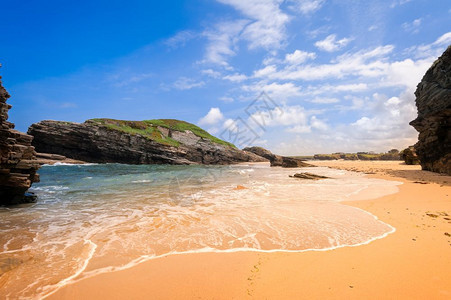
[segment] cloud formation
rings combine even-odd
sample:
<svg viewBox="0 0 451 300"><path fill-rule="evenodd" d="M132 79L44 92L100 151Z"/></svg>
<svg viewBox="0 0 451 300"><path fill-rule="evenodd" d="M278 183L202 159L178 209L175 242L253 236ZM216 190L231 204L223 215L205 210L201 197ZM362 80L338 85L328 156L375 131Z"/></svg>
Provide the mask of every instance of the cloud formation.
<svg viewBox="0 0 451 300"><path fill-rule="evenodd" d="M332 34L328 36L323 40L317 41L315 44L316 47L322 51L333 52L337 51L343 48L351 41L352 41L352 38L344 38L337 40L337 38L336 34Z"/></svg>
<svg viewBox="0 0 451 300"><path fill-rule="evenodd" d="M215 107L217 108L211 108L207 114L199 120L198 124L202 126L205 125L209 126L218 124L218 123L224 119L224 115L222 113L219 108Z"/></svg>

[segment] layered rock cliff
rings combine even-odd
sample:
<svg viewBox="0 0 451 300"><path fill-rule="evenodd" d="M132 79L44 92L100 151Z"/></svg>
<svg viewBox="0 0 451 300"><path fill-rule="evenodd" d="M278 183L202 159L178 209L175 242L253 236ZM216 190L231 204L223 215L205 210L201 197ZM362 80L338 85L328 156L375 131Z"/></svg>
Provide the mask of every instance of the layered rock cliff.
<svg viewBox="0 0 451 300"><path fill-rule="evenodd" d="M13 107L5 102L10 96L6 90L2 85L1 76L0 77L0 205L5 205L29 202L33 202L36 198L35 196L26 192L30 187L33 182L39 182L39 177L36 173L40 165L36 162L34 147L31 144L33 137L24 133L14 130L14 124L7 121L8 117L8 111Z"/></svg>
<svg viewBox="0 0 451 300"><path fill-rule="evenodd" d="M306 167L312 167L314 166L306 163L300 159L289 157L282 156L273 154L273 153L268 150L261 147L247 147L243 149L243 150L247 152L253 153L269 160L271 166L279 166L287 168Z"/></svg>
<svg viewBox="0 0 451 300"><path fill-rule="evenodd" d="M151 164L228 164L241 162L264 161L264 159L256 155L239 150L233 145L214 137L195 125L182 121L167 119L163 120L129 121L106 119L94 119L81 123L54 121L43 121L30 126L28 133L34 136L33 144L39 152L59 154L69 158L88 162L103 163Z"/></svg>
<svg viewBox="0 0 451 300"><path fill-rule="evenodd" d="M437 59L426 73L415 91L416 99L416 104L418 111L418 117L410 123L419 133L419 140L415 145L415 149L421 163L422 169L451 175L451 75L451 46L449 46L442 56Z"/></svg>

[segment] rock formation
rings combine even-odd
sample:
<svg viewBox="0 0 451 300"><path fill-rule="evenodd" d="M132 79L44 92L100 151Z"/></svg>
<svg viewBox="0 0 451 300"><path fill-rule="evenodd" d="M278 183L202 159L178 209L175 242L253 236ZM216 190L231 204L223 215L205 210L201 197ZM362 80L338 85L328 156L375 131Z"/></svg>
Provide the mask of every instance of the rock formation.
<svg viewBox="0 0 451 300"><path fill-rule="evenodd" d="M26 193L33 182L39 182L39 177L36 173L40 165L36 162L34 147L31 144L33 137L29 135L20 132L14 129L14 124L7 121L8 117L8 111L12 106L6 103L7 100L10 96L6 90L2 85L1 76L0 77L0 205L8 205L35 201L36 197L30 193Z"/></svg>
<svg viewBox="0 0 451 300"><path fill-rule="evenodd" d="M416 99L416 104L418 111L418 117L410 123L419 133L419 140L415 145L415 149L420 161L422 169L451 175L451 70L451 46L449 46L442 56L437 59L426 73L415 91Z"/></svg>
<svg viewBox="0 0 451 300"><path fill-rule="evenodd" d="M313 165L308 164L303 161L303 160L295 158L282 156L273 154L273 153L268 150L261 147L247 147L242 150L244 151L258 155L265 158L269 160L271 166L279 166L287 168L306 167L313 167Z"/></svg>
<svg viewBox="0 0 451 300"><path fill-rule="evenodd" d="M71 164L85 164L86 162L66 158L65 156L56 154L40 153L36 153L37 162L41 165L52 165L60 163Z"/></svg>
<svg viewBox="0 0 451 300"><path fill-rule="evenodd" d="M58 154L71 159L97 163L155 164L228 164L241 162L264 161L264 159L256 155L239 150L233 145L216 138L194 125L183 121L170 120L127 121L107 119L94 119L81 123L54 121L42 121L29 127L28 133L34 136L33 144L38 152Z"/></svg>
<svg viewBox="0 0 451 300"><path fill-rule="evenodd" d="M401 152L401 156L404 161L407 165L416 165L420 164L420 162L415 150L414 146L410 146L402 151Z"/></svg>
<svg viewBox="0 0 451 300"><path fill-rule="evenodd" d="M294 178L302 179L315 180L328 179L329 177L319 175L311 173L305 172L303 173L297 173L293 175L289 175L289 177Z"/></svg>

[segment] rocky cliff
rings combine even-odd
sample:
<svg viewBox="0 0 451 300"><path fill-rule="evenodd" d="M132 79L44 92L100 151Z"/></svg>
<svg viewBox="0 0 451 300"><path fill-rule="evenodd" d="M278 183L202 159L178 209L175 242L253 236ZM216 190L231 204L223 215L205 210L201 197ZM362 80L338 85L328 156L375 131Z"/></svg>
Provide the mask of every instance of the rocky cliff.
<svg viewBox="0 0 451 300"><path fill-rule="evenodd" d="M451 124L451 46L449 46L442 56L437 59L426 73L415 91L416 99L416 104L418 111L418 117L410 123L419 133L419 141L415 145L415 149L421 163L422 169L451 175L451 132L450 128Z"/></svg>
<svg viewBox="0 0 451 300"><path fill-rule="evenodd" d="M151 164L228 164L241 162L264 161L264 159L256 155L239 150L233 145L214 137L195 125L182 121L167 119L163 120L129 121L106 119L94 119L81 123L54 121L44 121L34 124L29 128L28 133L34 136L33 144L38 152L51 153L63 155L69 158L88 162L103 163Z"/></svg>
<svg viewBox="0 0 451 300"><path fill-rule="evenodd" d="M258 155L267 159L270 161L271 166L279 166L287 168L306 167L313 167L313 165L308 164L303 161L300 159L289 157L282 156L273 154L273 153L268 150L261 147L248 147L243 149L244 151Z"/></svg>
<svg viewBox="0 0 451 300"><path fill-rule="evenodd" d="M26 192L30 187L33 182L39 182L39 177L36 173L40 165L36 162L34 147L31 144L33 137L29 135L20 132L14 129L14 124L7 121L8 117L8 111L13 107L5 102L10 96L6 90L2 85L1 76L0 77L0 205L7 205L34 201L36 198L35 196Z"/></svg>

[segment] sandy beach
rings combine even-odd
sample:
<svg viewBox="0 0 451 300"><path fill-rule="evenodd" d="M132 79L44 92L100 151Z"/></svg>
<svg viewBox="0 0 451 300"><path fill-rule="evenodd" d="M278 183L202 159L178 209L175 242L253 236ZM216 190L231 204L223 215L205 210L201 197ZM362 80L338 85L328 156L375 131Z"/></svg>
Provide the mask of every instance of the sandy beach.
<svg viewBox="0 0 451 300"><path fill-rule="evenodd" d="M321 161L314 164L370 173L374 177L403 182L398 193L372 200L347 202L343 203L366 210L396 228L396 232L366 245L341 248L329 251L309 251L301 253L263 253L259 252L205 253L173 255L148 261L126 270L102 274L67 285L48 297L48 299L325 299L449 299L451 295L451 224L450 177L419 170L420 166L407 166L399 162Z"/></svg>

